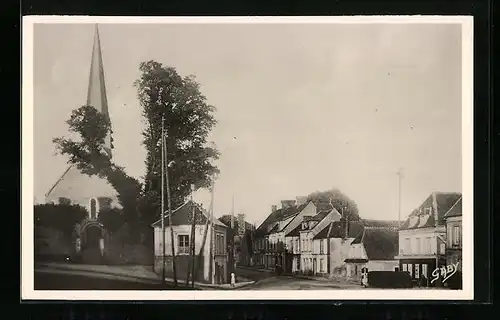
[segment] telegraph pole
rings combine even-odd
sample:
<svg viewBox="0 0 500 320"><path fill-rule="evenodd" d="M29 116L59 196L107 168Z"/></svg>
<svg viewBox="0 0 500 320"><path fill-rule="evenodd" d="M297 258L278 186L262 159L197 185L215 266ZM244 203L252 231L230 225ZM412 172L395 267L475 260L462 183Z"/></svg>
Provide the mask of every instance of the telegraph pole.
<svg viewBox="0 0 500 320"><path fill-rule="evenodd" d="M164 118L162 115L162 130L161 153L162 151L161 158L161 217L162 239L162 284L165 284L165 245L166 247L165 238L165 224L164 220L165 212L164 196L165 176L165 169L164 148L165 150L164 141Z"/></svg>
<svg viewBox="0 0 500 320"><path fill-rule="evenodd" d="M166 141L167 131L165 130L164 135L162 135L162 140L164 147L163 149L164 153L164 164L166 165L165 170L166 190L167 194L168 216L169 223L170 227L171 242L172 258L172 265L174 282L174 286L177 287L177 280L175 252L174 236L174 232L171 218L172 214L171 203L171 198L169 181L168 162L168 153ZM162 128L164 128L164 123L162 120ZM166 236L163 236L163 240L164 238Z"/></svg>
<svg viewBox="0 0 500 320"><path fill-rule="evenodd" d="M191 257L192 255L191 264L192 262L191 268L192 286L194 289L195 274L196 270L195 269L195 264L196 260L195 255L196 255L195 250L195 237L196 231L195 233L196 225L196 208L193 201L194 186L195 185L191 184L191 198L190 196L192 211L192 220L191 237L192 241L191 242Z"/></svg>
<svg viewBox="0 0 500 320"><path fill-rule="evenodd" d="M402 187L403 169L401 168L399 168L398 172L397 170L398 182L398 219L399 225L401 228L401 207L402 191Z"/></svg>

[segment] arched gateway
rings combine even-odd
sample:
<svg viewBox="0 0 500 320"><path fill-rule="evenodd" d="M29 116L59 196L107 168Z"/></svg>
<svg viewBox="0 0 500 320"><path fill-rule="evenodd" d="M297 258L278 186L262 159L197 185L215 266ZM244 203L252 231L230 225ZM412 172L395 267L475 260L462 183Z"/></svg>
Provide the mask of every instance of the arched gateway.
<svg viewBox="0 0 500 320"><path fill-rule="evenodd" d="M77 232L76 247L77 254L81 257L82 262L88 264L100 264L104 263L105 250L106 230L102 224L98 220L90 218L86 218L78 228L80 232Z"/></svg>

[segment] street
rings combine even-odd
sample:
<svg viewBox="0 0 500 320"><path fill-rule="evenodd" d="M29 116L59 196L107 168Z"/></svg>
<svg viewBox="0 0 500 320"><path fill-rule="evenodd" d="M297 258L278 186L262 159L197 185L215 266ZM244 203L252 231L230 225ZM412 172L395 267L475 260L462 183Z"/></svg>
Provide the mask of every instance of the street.
<svg viewBox="0 0 500 320"><path fill-rule="evenodd" d="M193 289L180 288L176 288L171 285L162 285L159 283L149 283L114 279L110 279L74 274L68 274L40 272L35 271L34 280L34 289L37 290L191 290Z"/></svg>
<svg viewBox="0 0 500 320"><path fill-rule="evenodd" d="M236 268L236 272L237 276L256 281L256 283L241 288L236 290L321 290L344 289L361 289L361 286L357 284L337 282L333 280L323 279L314 280L282 275L281 277L271 272L254 270L247 268Z"/></svg>

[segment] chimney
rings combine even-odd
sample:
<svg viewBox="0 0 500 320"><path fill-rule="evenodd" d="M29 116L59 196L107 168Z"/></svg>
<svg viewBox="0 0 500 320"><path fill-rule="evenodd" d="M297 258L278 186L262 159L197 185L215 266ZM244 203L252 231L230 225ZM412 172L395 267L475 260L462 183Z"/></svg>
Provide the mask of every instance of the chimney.
<svg viewBox="0 0 500 320"><path fill-rule="evenodd" d="M349 238L349 218L347 215L345 218L345 237L346 239Z"/></svg>
<svg viewBox="0 0 500 320"><path fill-rule="evenodd" d="M297 196L296 199L296 205L299 206L306 203L307 201L307 196Z"/></svg>
<svg viewBox="0 0 500 320"><path fill-rule="evenodd" d="M281 200L281 204L283 209L291 207L295 205L295 200Z"/></svg>
<svg viewBox="0 0 500 320"><path fill-rule="evenodd" d="M277 211L277 205L272 205L271 208L271 213Z"/></svg>
<svg viewBox="0 0 500 320"><path fill-rule="evenodd" d="M436 228L439 224L438 208L437 203L437 197L436 192L433 192L432 196L433 200L432 205L432 213L434 214L435 222L435 226Z"/></svg>

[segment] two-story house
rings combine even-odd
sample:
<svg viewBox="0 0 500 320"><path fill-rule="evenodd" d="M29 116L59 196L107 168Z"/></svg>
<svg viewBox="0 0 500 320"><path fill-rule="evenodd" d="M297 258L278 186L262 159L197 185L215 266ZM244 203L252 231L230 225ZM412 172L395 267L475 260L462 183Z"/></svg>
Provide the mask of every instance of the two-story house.
<svg viewBox="0 0 500 320"><path fill-rule="evenodd" d="M314 248L314 237L333 221L340 221L341 215L335 208L321 211L314 216L304 216L299 233L300 251L300 255L301 263L300 261L301 272L307 274L317 274L322 270L319 264L321 258L320 255L320 242L318 238L318 247L316 251Z"/></svg>
<svg viewBox="0 0 500 320"><path fill-rule="evenodd" d="M399 231L399 253L395 258L399 260L399 270L407 272L412 276L413 280L425 286L431 286L440 285L439 282L430 283L431 274L435 268L438 268L446 264L446 232L445 215L461 196L461 194L457 193L434 192L416 209L415 209L403 223Z"/></svg>
<svg viewBox="0 0 500 320"><path fill-rule="evenodd" d="M307 213L316 214L316 209L314 204L305 201L306 197L297 197L297 200L282 200L280 209L275 205L272 206L272 212L260 226L256 230L254 238L254 260L262 265L266 268L273 269L278 266L284 269L291 269L292 265L292 258L286 258L288 250L286 244L286 234L298 225L302 216Z"/></svg>
<svg viewBox="0 0 500 320"><path fill-rule="evenodd" d="M383 227L370 227L364 226L362 231L351 243L347 258L345 260L347 267L346 273L348 278L355 279L360 279L362 270L364 267L367 272L372 271L393 271L398 270L399 265L399 261L394 258L398 251L398 233L396 229Z"/></svg>
<svg viewBox="0 0 500 320"><path fill-rule="evenodd" d="M446 220L446 235L447 233L446 241L447 239L446 248L446 264L449 265L451 264L456 265L458 262L458 271L461 275L462 269L462 197L457 201L444 216Z"/></svg>
<svg viewBox="0 0 500 320"><path fill-rule="evenodd" d="M199 253L202 248L203 238L209 214L199 205L191 201L189 201L172 211L171 219L173 231L176 268L176 273L177 279L185 279L190 261L190 246L193 240L191 238L192 220L194 215L195 221L195 239L194 237L197 270L196 271L196 281L212 282L219 283L227 283L228 279L227 252L227 227L220 221L214 218L214 230L213 239L215 244L213 252L214 264L211 263L210 252L212 232L209 224L209 228L207 232L207 238L201 256ZM161 219L153 223L154 233L154 252L155 256L154 267L154 271L159 274L162 274L164 244L165 246L165 269L166 277L173 278L173 261L171 235L168 213L164 216L165 230L165 245L163 242Z"/></svg>

